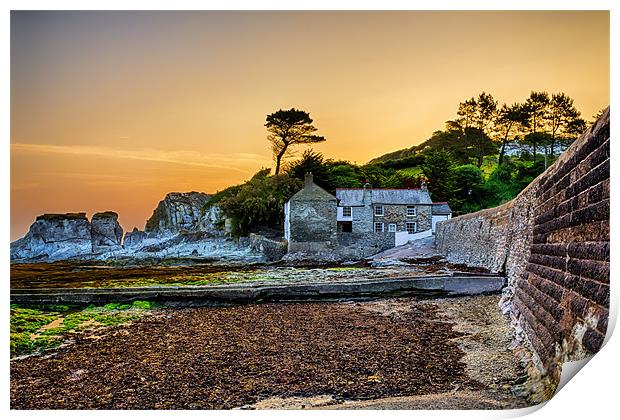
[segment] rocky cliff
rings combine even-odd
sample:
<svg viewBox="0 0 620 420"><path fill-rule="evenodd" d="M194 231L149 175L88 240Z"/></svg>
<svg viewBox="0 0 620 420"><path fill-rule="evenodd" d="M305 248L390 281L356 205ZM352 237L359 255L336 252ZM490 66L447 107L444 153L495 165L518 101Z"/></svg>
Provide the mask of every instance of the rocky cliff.
<svg viewBox="0 0 620 420"><path fill-rule="evenodd" d="M177 234L183 231L193 232L198 231L208 231L214 228L212 224L207 220L203 220L203 211L210 196L201 192L189 192L185 193L171 192L160 202L154 211L152 216L147 220L145 227L145 232L152 232L162 235L172 235Z"/></svg>
<svg viewBox="0 0 620 420"><path fill-rule="evenodd" d="M69 213L65 214L45 214L37 217L35 222L31 226L27 235L11 244L11 260L28 259L58 260L71 258L80 255L92 253L91 225L86 217L85 213Z"/></svg>
<svg viewBox="0 0 620 420"><path fill-rule="evenodd" d="M53 261L72 258L91 259L107 259L119 257L135 258L202 257L241 261L260 261L264 259L264 253L251 249L248 244L243 244L224 237L223 232L215 226L221 217L219 207L205 207L210 196L204 193L196 192L180 193L174 192L167 195L158 205L146 223L145 231L141 231L136 228L126 233L123 241L123 230L119 223L117 213L109 211L94 214L90 222L84 213L48 214L37 217L26 236L11 244L11 261L35 260L42 261Z"/></svg>
<svg viewBox="0 0 620 420"><path fill-rule="evenodd" d="M91 222L91 233L92 249L93 253L116 251L121 249L123 230L118 221L118 214L114 212L108 211L107 212L97 213L93 215Z"/></svg>
<svg viewBox="0 0 620 420"><path fill-rule="evenodd" d="M139 250L145 247L158 246L179 235L184 234L184 241L195 236L185 234L193 233L201 233L200 238L204 240L209 237L221 237L224 232L216 227L220 214L219 208L206 206L210 196L201 192L171 192L166 195L164 199L159 202L152 215L146 222L144 232L134 228L131 232L127 232L124 239L124 247Z"/></svg>
<svg viewBox="0 0 620 420"><path fill-rule="evenodd" d="M126 232L123 243L125 247L135 247L139 245L147 238L147 234L143 231L138 230L135 226L131 232Z"/></svg>

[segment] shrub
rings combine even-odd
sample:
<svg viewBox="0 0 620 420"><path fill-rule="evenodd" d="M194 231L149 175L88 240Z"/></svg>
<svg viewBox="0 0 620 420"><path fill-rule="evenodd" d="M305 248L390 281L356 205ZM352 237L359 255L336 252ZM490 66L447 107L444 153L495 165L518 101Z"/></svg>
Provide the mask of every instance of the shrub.
<svg viewBox="0 0 620 420"><path fill-rule="evenodd" d="M232 220L232 235L237 236L247 235L251 231L263 226L281 230L284 216L283 207L285 202L302 187L303 183L297 179L284 174L269 176L269 170L261 170L245 184L241 186L236 194L223 198L219 203L226 216Z"/></svg>
<svg viewBox="0 0 620 420"><path fill-rule="evenodd" d="M132 308L139 309L150 309L153 307L153 303L149 301L141 301L137 300L139 301L134 301L132 305Z"/></svg>

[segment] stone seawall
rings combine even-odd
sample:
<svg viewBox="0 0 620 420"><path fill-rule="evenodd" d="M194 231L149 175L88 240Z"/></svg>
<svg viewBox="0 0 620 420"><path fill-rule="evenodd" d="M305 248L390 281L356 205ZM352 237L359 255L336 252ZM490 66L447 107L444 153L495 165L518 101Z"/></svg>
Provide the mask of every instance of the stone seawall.
<svg viewBox="0 0 620 420"><path fill-rule="evenodd" d="M501 206L437 223L436 246L449 260L485 267L495 272L504 272L508 281L502 301L502 309L511 315L518 339L534 351L528 362L535 370L530 370L532 399L544 399L550 397L559 379L563 362L581 359L598 351L602 345L607 328L609 304L609 220L610 210L609 109L604 115L546 170L512 201Z"/></svg>
<svg viewBox="0 0 620 420"><path fill-rule="evenodd" d="M389 232L370 232L366 233L344 232L340 232L337 237L338 241L338 247L335 252L342 258L349 259L362 259L394 247L395 245L395 233Z"/></svg>

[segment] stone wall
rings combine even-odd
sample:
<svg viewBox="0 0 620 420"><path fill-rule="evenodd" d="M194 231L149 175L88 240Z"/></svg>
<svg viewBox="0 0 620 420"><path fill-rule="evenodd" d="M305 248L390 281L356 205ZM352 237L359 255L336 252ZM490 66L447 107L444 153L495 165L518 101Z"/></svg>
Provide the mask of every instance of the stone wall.
<svg viewBox="0 0 620 420"><path fill-rule="evenodd" d="M396 223L398 232L406 230L406 222L417 222L417 231L423 231L431 229L431 205L416 205L416 216L406 216L407 205L393 205L383 204L384 214L383 216L377 216L373 214L374 222L383 222L385 230L387 230L390 223Z"/></svg>
<svg viewBox="0 0 620 420"><path fill-rule="evenodd" d="M358 233L363 234L374 231L373 218L373 207L369 204L363 205L365 206L352 207L352 233Z"/></svg>
<svg viewBox="0 0 620 420"><path fill-rule="evenodd" d="M559 379L563 362L580 359L596 352L602 345L607 326L609 303L609 175L609 109L604 115L549 168L529 185L517 198L501 206L438 223L436 235L437 248L450 260L484 267L496 272L505 272L508 280L502 301L502 309L511 315L516 331L516 337L534 351L527 362L536 370L529 370L532 386L533 399L549 398Z"/></svg>
<svg viewBox="0 0 620 420"><path fill-rule="evenodd" d="M417 231L420 232L428 230L432 228L432 205L420 205L416 207Z"/></svg>
<svg viewBox="0 0 620 420"><path fill-rule="evenodd" d="M274 261L281 260L283 256L287 253L287 249L288 245L287 241L279 241L267 238L264 236L251 233L249 236L249 247L254 251L262 253L269 261Z"/></svg>
<svg viewBox="0 0 620 420"><path fill-rule="evenodd" d="M309 253L325 251L334 248L336 244L336 205L334 201L320 200L290 200L290 213L296 216L290 218L290 238L288 252L305 252Z"/></svg>
<svg viewBox="0 0 620 420"><path fill-rule="evenodd" d="M363 233L341 232L338 235L338 247L336 252L341 258L348 259L355 259L364 258L394 247L395 245L395 233L384 232L382 233L367 232Z"/></svg>

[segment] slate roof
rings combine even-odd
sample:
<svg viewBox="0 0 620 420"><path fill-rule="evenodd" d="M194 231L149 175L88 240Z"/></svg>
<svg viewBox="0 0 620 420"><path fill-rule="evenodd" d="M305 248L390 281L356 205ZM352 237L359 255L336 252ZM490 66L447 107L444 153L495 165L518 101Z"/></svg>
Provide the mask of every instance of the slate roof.
<svg viewBox="0 0 620 420"><path fill-rule="evenodd" d="M309 184L311 185L306 185L299 191L291 197L290 201L335 201L337 198L319 186L313 183Z"/></svg>
<svg viewBox="0 0 620 420"><path fill-rule="evenodd" d="M428 191L419 189L369 189L372 193L371 204L417 205L431 205L432 201ZM364 189L358 188L356 189L336 189L336 196L339 200L339 206L362 206Z"/></svg>
<svg viewBox="0 0 620 420"><path fill-rule="evenodd" d="M452 212L447 202L434 202L432 206L432 214L435 215L448 215L452 213Z"/></svg>

